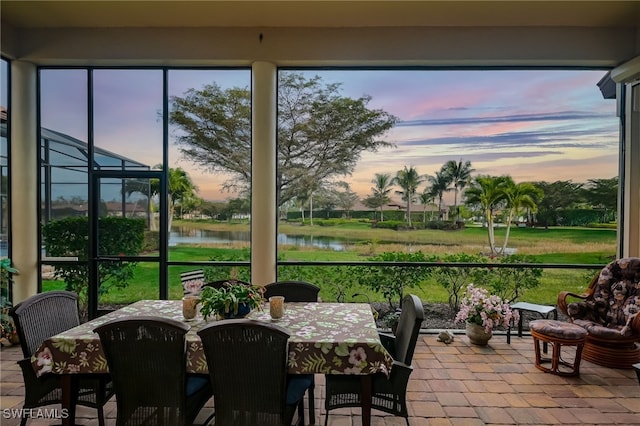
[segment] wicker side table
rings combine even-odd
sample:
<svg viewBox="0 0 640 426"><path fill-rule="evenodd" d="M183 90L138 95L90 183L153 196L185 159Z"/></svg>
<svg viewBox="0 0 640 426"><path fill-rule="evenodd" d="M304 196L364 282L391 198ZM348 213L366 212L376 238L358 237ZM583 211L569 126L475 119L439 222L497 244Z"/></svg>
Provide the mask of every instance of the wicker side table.
<svg viewBox="0 0 640 426"><path fill-rule="evenodd" d="M580 365L582 352L586 339L587 334L586 330L579 326L570 323L553 320L535 320L530 323L530 330L534 342L535 358L535 366L539 369L546 372L562 376L578 376ZM573 362L565 361L562 357L561 350L563 346L575 346L575 355ZM551 358L542 356L547 353L546 349L541 351L540 346L540 342L552 345L552 351ZM544 366L548 363L552 364L550 367Z"/></svg>

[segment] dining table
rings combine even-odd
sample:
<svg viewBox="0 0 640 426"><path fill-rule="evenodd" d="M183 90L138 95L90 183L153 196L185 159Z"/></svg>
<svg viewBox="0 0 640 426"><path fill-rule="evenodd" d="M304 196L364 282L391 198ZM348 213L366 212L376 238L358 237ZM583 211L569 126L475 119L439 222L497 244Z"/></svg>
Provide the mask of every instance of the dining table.
<svg viewBox="0 0 640 426"><path fill-rule="evenodd" d="M356 375L360 378L362 397L362 425L369 426L371 421L372 376L380 373L389 376L393 360L381 342L370 306L365 303L285 302L285 315L277 320L271 318L268 306L262 306L246 315L248 319L277 324L290 332L288 364L288 374L325 374ZM184 320L182 312L182 300L141 300L46 339L30 359L37 376L48 374L60 374L62 386L62 407L69 415L63 419L63 425L74 425L75 414L77 378L84 374L109 374L108 365L98 336L93 330L100 325L117 318L144 316L157 316L187 322L191 327L186 335L187 373L208 374L208 368L201 341L197 332L211 322L220 320L212 317L205 319L199 314L191 320Z"/></svg>

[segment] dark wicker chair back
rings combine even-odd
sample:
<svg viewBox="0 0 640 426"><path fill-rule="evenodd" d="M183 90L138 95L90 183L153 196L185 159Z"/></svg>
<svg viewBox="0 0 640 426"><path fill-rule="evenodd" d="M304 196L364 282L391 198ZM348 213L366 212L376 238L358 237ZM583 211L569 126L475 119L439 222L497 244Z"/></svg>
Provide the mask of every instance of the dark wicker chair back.
<svg viewBox="0 0 640 426"><path fill-rule="evenodd" d="M278 281L266 285L265 288L264 298L267 299L272 296L285 296L285 302L313 302L317 301L320 288L310 283L302 281Z"/></svg>
<svg viewBox="0 0 640 426"><path fill-rule="evenodd" d="M287 349L289 334L286 330L278 326L245 319L220 321L209 325L197 332L201 338L210 374L213 388L216 424L224 425L245 426L259 425L264 426L290 424L293 413L286 413Z"/></svg>
<svg viewBox="0 0 640 426"><path fill-rule="evenodd" d="M167 318L143 317L117 318L98 327L94 330L99 335L113 381L117 400L117 425L190 425L210 395L190 412L187 409L186 380L186 347L185 336L191 326L184 323Z"/></svg>
<svg viewBox="0 0 640 426"><path fill-rule="evenodd" d="M15 323L24 358L29 357L38 349L42 342L50 337L79 325L78 302L77 294L66 291L52 291L38 294L18 304L11 309L10 314Z"/></svg>
<svg viewBox="0 0 640 426"><path fill-rule="evenodd" d="M285 302L314 302L318 301L318 296L320 288L308 282L302 281L278 281L266 285L263 298L267 299L272 296L285 296ZM308 389L308 407L310 424L315 424L315 381L312 377L311 385Z"/></svg>
<svg viewBox="0 0 640 426"><path fill-rule="evenodd" d="M407 425L409 424L406 397L408 381L413 369L411 363L418 336L424 316L424 309L422 303L416 295L407 295L402 302L402 309L396 335L380 334L381 341L394 360L390 375L388 378L382 374L375 375L373 379L372 408L405 418ZM346 407L360 407L362 403L360 381L357 376L333 375L326 375L326 388L325 407L327 414L325 421L325 426L328 424L328 414L330 410Z"/></svg>
<svg viewBox="0 0 640 426"><path fill-rule="evenodd" d="M407 365L411 365L412 360L418 336L424 317L424 308L420 299L416 296L412 295L408 295L403 299L402 309L395 336L394 347L394 353L391 354L394 360L400 361Z"/></svg>
<svg viewBox="0 0 640 426"><path fill-rule="evenodd" d="M51 291L35 295L14 306L9 313L15 323L24 358L18 362L22 371L25 387L24 409L29 409L54 404L60 404L62 398L60 376L56 375L48 375L38 378L31 364L31 357L45 340L55 335L79 325L78 300L77 294L66 291ZM113 389L109 375L97 375L94 377L80 378L77 399L78 404L97 409L99 425L104 426L103 405L113 396ZM21 425L26 425L27 416L21 420Z"/></svg>

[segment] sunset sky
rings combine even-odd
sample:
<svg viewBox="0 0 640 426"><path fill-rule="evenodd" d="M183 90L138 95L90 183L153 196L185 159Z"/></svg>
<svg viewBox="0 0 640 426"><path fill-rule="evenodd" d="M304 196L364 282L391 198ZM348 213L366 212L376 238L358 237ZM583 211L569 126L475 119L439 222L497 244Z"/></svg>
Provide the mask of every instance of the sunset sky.
<svg viewBox="0 0 640 426"><path fill-rule="evenodd" d="M352 176L344 178L361 197L368 195L375 172L394 174L406 165L415 167L419 173L432 175L448 160L471 161L476 174L511 175L516 182L568 180L583 182L590 178L610 178L617 175L618 147L618 123L615 100L604 100L596 84L607 71L508 70L477 71L461 70L380 71L310 70L303 73L309 77L320 75L326 83L342 82L341 93L349 97L371 96L370 108L383 109L401 120L384 138L397 147L363 155ZM162 124L158 117L162 103L162 73L157 70L97 70L94 75L95 138L97 146L149 165L155 165L161 161ZM42 73L42 125L87 141L86 73L82 71L48 70ZM169 95L181 95L190 87L198 88L215 80L221 87L250 87L250 70L170 70L169 75ZM220 183L225 177L193 169L188 162L181 159L176 147L172 145L170 155L172 167L180 166L188 171L199 188L199 194L203 199L222 200L235 195L220 192Z"/></svg>

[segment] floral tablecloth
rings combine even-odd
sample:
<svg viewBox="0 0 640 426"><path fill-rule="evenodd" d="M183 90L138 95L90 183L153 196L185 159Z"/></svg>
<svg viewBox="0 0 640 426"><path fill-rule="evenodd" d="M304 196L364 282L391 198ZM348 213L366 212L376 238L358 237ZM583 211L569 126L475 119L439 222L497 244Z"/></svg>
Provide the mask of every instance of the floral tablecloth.
<svg viewBox="0 0 640 426"><path fill-rule="evenodd" d="M275 323L291 332L289 343L289 373L296 374L373 374L378 372L389 373L393 360L380 342L369 304L317 303L286 303L285 316ZM165 317L183 321L181 301L142 300L47 339L32 357L32 363L38 376L47 373L61 374L108 373L107 363L97 334L93 333L93 329L109 320L122 317L148 315ZM208 373L201 341L196 332L208 323L199 316L190 322L191 328L187 335L187 371L191 373ZM272 322L267 308L262 311L256 310L249 314L249 318L260 321Z"/></svg>
<svg viewBox="0 0 640 426"><path fill-rule="evenodd" d="M369 304L333 303L285 303L285 316L274 323L288 330L291 335L289 342L289 373L347 374L373 374L377 372L389 373L393 360L381 343ZM268 307L262 311L252 311L247 318L263 321L271 321Z"/></svg>

